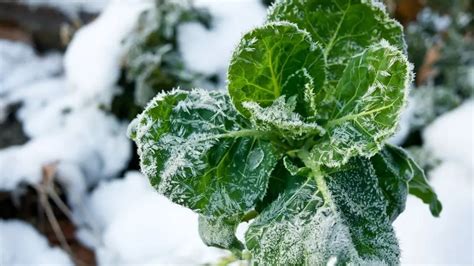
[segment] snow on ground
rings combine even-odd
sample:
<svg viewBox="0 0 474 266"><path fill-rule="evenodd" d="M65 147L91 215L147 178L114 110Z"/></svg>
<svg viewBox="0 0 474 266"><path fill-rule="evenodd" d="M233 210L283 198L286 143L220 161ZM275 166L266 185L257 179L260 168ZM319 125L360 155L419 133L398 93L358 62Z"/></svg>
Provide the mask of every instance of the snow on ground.
<svg viewBox="0 0 474 266"><path fill-rule="evenodd" d="M474 145L473 141L474 133L474 100L472 100L463 104L463 105L447 114L440 117L423 132L423 138L427 149L433 152L434 155L444 161L449 161L459 163L463 166L474 171Z"/></svg>
<svg viewBox="0 0 474 266"><path fill-rule="evenodd" d="M67 50L64 61L65 71L71 88L78 90L85 94L91 99L98 98L106 103L112 98L114 90L110 90L115 84L120 75L120 68L126 49L122 42L125 38L134 28L142 11L153 6L152 0L131 0L127 1L113 0L95 21L81 28L75 35Z"/></svg>
<svg viewBox="0 0 474 266"><path fill-rule="evenodd" d="M122 41L135 26L141 11L152 5L152 0L133 0L125 1L113 0L96 20L78 31L68 48L64 60L65 75L62 71L62 57L57 54L37 56L30 47L24 44L5 41L0 41L0 54L2 58L0 65L0 114L4 113L8 105L19 102L23 104L17 115L27 136L32 139L25 144L0 150L0 190L12 190L21 182L37 183L40 179L42 166L52 163L58 163L60 178L66 183L82 187L93 184L99 179L115 177L126 165L131 155L131 144L125 135L127 125L101 110L101 104L109 104L116 90L116 83L119 76L121 61L125 52ZM82 184L77 179L83 180Z"/></svg>
<svg viewBox="0 0 474 266"><path fill-rule="evenodd" d="M215 262L221 257L227 254L223 251L205 246L200 239L198 232L198 222L197 215L190 210L170 202L167 198L158 194L150 185L147 179L138 172L128 172L123 179L102 183L92 194L86 202L84 210L89 218L89 230L83 228L79 235L84 242L96 248L99 264L103 265L148 264L200 264L208 262Z"/></svg>
<svg viewBox="0 0 474 266"><path fill-rule="evenodd" d="M47 77L57 75L62 71L61 63L62 59L61 54L53 53L40 57L36 56L32 47L24 43L5 40L0 39L0 97L17 87L29 84L36 80Z"/></svg>
<svg viewBox="0 0 474 266"><path fill-rule="evenodd" d="M262 25L265 19L266 11L260 0L228 0L224 1L208 0L197 0L195 2L197 7L208 8L213 18L213 27L209 30L199 23L188 23L180 25L178 32L178 43L186 65L191 70L210 75L217 74L224 80L233 50L237 45L242 35L254 27Z"/></svg>
<svg viewBox="0 0 474 266"><path fill-rule="evenodd" d="M58 76L61 72L61 60L55 59L58 55L39 57L30 53L25 53L25 57L11 56L24 64L15 63L11 69L5 64L5 69L10 69L10 73L0 79L0 86L2 90L0 96L0 110L11 104L21 102L22 106L16 115L23 125L23 129L30 140L23 145L13 146L0 150L0 190L12 190L21 182L38 183L41 178L41 167L51 163L58 163L60 169L73 169L74 173L81 173L85 183L94 183L94 179L112 177L122 170L131 156L131 144L124 133L127 125L100 110L97 102L85 100L82 92L77 92L69 89L66 77ZM23 44L8 43L8 47L15 49L29 51L24 49ZM28 64L29 59L35 68ZM26 82L20 82L26 78Z"/></svg>
<svg viewBox="0 0 474 266"><path fill-rule="evenodd" d="M423 137L427 148L444 162L429 174L431 183L438 195L443 205L443 210L440 218L432 217L427 206L414 197L409 197L406 209L395 222L395 226L402 250L402 264L443 264L447 265L460 264L470 265L474 263L473 253L474 247L473 240L473 225L474 201L473 197L474 161L473 153L474 101L469 101L458 108L440 117L424 131Z"/></svg>
<svg viewBox="0 0 474 266"><path fill-rule="evenodd" d="M45 237L41 235L30 225L24 222L15 220L7 221L0 220L0 265L11 266L18 265L59 265L64 266L73 264L67 254L62 250L58 248L53 248L49 246Z"/></svg>

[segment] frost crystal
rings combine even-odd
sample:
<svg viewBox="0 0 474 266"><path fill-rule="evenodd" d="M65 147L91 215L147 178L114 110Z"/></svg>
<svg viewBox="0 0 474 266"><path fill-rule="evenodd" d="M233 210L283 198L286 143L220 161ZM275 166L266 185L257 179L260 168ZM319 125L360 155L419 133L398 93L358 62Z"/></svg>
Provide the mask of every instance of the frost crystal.
<svg viewBox="0 0 474 266"><path fill-rule="evenodd" d="M281 96L273 102L272 106L266 107L262 107L258 104L254 102L245 102L241 105L251 113L251 120L255 127L263 131L273 132L277 131L281 136L291 136L295 138L307 137L309 135L321 135L325 132L324 128L313 122L305 122L303 117L297 113L294 112L296 103L293 98L285 102L285 96Z"/></svg>

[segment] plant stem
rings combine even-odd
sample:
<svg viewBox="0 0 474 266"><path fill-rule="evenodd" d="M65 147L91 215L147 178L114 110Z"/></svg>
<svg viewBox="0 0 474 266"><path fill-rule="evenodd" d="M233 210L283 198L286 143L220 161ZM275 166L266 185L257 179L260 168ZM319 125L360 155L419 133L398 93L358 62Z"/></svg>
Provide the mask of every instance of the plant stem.
<svg viewBox="0 0 474 266"><path fill-rule="evenodd" d="M298 157L302 160L306 167L311 168L311 174L315 181L319 191L321 194L326 204L328 204L333 211L336 211L336 207L332 199L325 179L324 180L325 174L321 169L320 164L314 161L311 157L309 152L305 149L301 149L298 153Z"/></svg>

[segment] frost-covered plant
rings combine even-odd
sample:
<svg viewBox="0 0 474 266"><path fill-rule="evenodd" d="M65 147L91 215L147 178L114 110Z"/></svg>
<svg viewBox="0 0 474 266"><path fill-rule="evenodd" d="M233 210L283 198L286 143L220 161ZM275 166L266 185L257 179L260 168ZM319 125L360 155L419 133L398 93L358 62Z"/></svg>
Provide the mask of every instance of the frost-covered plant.
<svg viewBox="0 0 474 266"><path fill-rule="evenodd" d="M412 193L430 205L433 215L437 216L441 210L441 205L420 168L401 148L384 143L395 132L412 78L412 71L405 54L405 45L401 26L387 15L379 2L347 0L280 0L270 8L266 24L244 35L233 55L228 72L228 92L195 89L190 91L176 90L156 96L129 127L129 134L137 144L143 172L158 191L173 201L200 213L200 236L207 245L230 249L236 254L251 254L253 263L268 265L306 264L318 265L335 260L339 263L372 264L398 264L400 252L395 234L391 224L404 209L407 193ZM239 223L251 221L242 244L234 233Z"/></svg>
<svg viewBox="0 0 474 266"><path fill-rule="evenodd" d="M138 27L125 41L128 52L126 62L127 78L135 83L134 99L136 104L140 106L145 106L148 101L161 90L168 90L178 85L191 85L198 75L190 72L184 67L184 63L177 44L177 29L180 24L190 22L199 22L207 25L210 21L210 16L207 11L197 8L193 5L191 0L155 0L155 7L150 9L142 13L138 22Z"/></svg>
<svg viewBox="0 0 474 266"><path fill-rule="evenodd" d="M411 59L415 64L415 70L422 73L422 68L426 63L425 61L433 60L432 72L425 80L417 82L421 85L412 92L415 103L413 107L415 115L411 122L411 130L416 131L432 122L435 118L457 107L464 101L470 99L474 96L474 46L473 37L474 21L467 4L456 1L452 3L445 3L438 8L447 13L442 16L435 8L437 3L431 3L434 7L426 8L419 14L416 22L410 24L407 29L407 41L409 45L408 51ZM435 59L429 59L430 52Z"/></svg>

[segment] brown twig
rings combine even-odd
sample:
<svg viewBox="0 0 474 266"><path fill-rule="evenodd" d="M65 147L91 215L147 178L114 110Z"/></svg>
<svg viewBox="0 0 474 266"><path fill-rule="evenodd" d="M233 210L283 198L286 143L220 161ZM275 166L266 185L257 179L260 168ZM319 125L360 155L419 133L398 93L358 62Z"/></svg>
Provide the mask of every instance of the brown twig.
<svg viewBox="0 0 474 266"><path fill-rule="evenodd" d="M75 256L68 242L54 213L52 206L49 201L50 197L56 205L64 214L72 222L72 213L68 206L64 203L56 192L54 188L54 180L56 176L57 168L57 163L53 163L43 166L42 170L43 176L42 182L38 185L34 186L38 193L38 198L43 210L44 210L48 221L51 226L56 237L57 238L62 249L66 251L73 260L76 265L88 265L83 261Z"/></svg>

